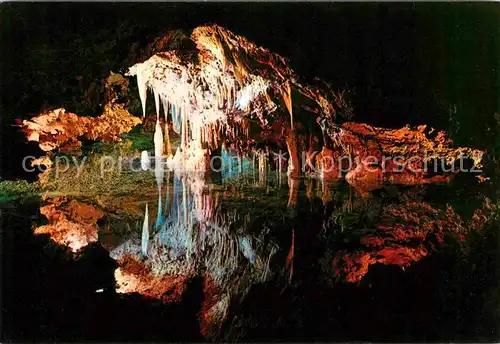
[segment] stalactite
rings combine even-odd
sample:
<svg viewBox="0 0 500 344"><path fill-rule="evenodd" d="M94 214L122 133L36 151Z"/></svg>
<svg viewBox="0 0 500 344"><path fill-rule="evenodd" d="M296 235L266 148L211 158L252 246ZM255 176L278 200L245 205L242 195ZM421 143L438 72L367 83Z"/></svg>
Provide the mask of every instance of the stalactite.
<svg viewBox="0 0 500 344"><path fill-rule="evenodd" d="M295 131L290 131L285 137L288 150L290 158L289 159L288 174L291 175L296 176L300 174L300 162L298 154L297 141L297 137Z"/></svg>
<svg viewBox="0 0 500 344"><path fill-rule="evenodd" d="M183 123L183 133L182 131L184 142L184 147L187 147L190 137L189 136L189 126L188 119L189 115L188 108L188 104L186 103L184 104L183 119L182 117Z"/></svg>
<svg viewBox="0 0 500 344"><path fill-rule="evenodd" d="M143 70L144 67L140 65L137 65L137 79L139 94L141 102L143 117L145 117L146 112L147 90L147 80L145 74Z"/></svg>
<svg viewBox="0 0 500 344"><path fill-rule="evenodd" d="M182 179L182 190L183 208L183 215L184 223L187 223L188 221L188 205L187 192L187 188L186 183L184 179Z"/></svg>
<svg viewBox="0 0 500 344"><path fill-rule="evenodd" d="M291 91L291 87L290 82L287 82L285 86L282 90L282 94L284 102L287 108L290 115L290 118L291 130L294 130L293 111L292 104Z"/></svg>
<svg viewBox="0 0 500 344"><path fill-rule="evenodd" d="M178 105L174 104L172 104L172 114L173 130L178 134L182 133L181 132L181 119L180 121L181 115L181 109Z"/></svg>
<svg viewBox="0 0 500 344"><path fill-rule="evenodd" d="M183 107L181 112L181 128L180 132L181 136L181 147L183 151L186 149L187 145L186 135L187 133L187 126L185 121L186 113L185 111L185 107Z"/></svg>
<svg viewBox="0 0 500 344"><path fill-rule="evenodd" d="M164 147L164 152L167 157L172 157L172 153L170 139L169 135L168 116L169 108L169 104L166 98L162 96L162 101L164 112L165 123L164 128L165 128Z"/></svg>
<svg viewBox="0 0 500 344"><path fill-rule="evenodd" d="M159 120L160 112L160 96L156 89L153 89L155 104L155 108L157 116L157 120Z"/></svg>

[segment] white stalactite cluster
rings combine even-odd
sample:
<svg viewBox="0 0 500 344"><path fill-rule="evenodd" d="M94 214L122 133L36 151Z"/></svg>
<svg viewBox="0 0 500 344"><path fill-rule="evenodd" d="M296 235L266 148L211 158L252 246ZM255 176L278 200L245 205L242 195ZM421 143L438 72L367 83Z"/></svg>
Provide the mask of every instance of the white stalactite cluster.
<svg viewBox="0 0 500 344"><path fill-rule="evenodd" d="M222 206L222 197L211 192L201 176L191 175L187 176L179 174L175 178L172 186L168 181L166 194L161 193L163 180L158 180L158 210L154 226L150 226L148 206L146 203L141 238L131 238L111 251L111 256L118 260L127 255L135 256L145 262L156 276L166 275L189 274L198 271L206 271L219 286L223 286L230 280L234 278L241 269L249 269L251 265L259 271L255 279L268 278L272 273L269 266L269 259L276 251L274 244L263 246L260 240L248 234L247 222L237 212L227 212ZM235 223L244 224L236 233L233 228Z"/></svg>
<svg viewBox="0 0 500 344"><path fill-rule="evenodd" d="M146 107L147 89L151 89L154 95L157 117L154 139L156 157L162 156L164 147L162 130L159 120L160 106L163 105L166 120L171 115L174 131L181 135L181 146L176 154L176 160L181 161L185 167L195 164L206 155L202 148L203 142L216 147L220 140L221 132L239 134L237 126L229 126L228 118L238 123L237 115L243 112L250 113L257 110L251 106L259 97L263 96L269 86L269 82L258 76L250 76L246 84L242 85L229 73L222 73L217 66L217 61L204 65L200 71L197 66L192 65L182 66L174 54L170 53L153 55L149 60L131 67L128 75L136 75L139 86L139 90L144 116ZM274 110L275 106L266 108L269 112ZM248 131L240 133L248 135ZM202 165L196 169L203 169Z"/></svg>
<svg viewBox="0 0 500 344"><path fill-rule="evenodd" d="M159 123L160 106L163 106L165 119L171 118L174 131L181 135L181 145L175 155L174 161L181 162L184 167L195 167L202 170L204 165L201 161L206 155L202 148L205 143L210 147L217 147L220 143L221 134L235 136L240 134L249 136L248 128L241 124L238 132L238 125L246 116L254 116L265 122L264 113L274 112L278 106L271 101L267 91L271 86L279 88L283 81L281 77L275 76L276 80L266 79L259 75L253 74L235 57L232 63L220 40L216 44L210 35L214 30L208 30L205 34L202 27L194 31L193 36L199 50L199 63L195 64L189 61L181 61L175 51L157 53L144 62L136 64L129 69L128 74L137 77L139 93L142 105L143 116L146 116L146 103L149 89L154 95L157 117L157 121L154 138L155 148L155 156L162 156L164 147L162 129ZM228 31L223 31L223 35L228 35Z"/></svg>
<svg viewBox="0 0 500 344"><path fill-rule="evenodd" d="M181 143L172 159L168 159L171 164L184 169L203 170L207 168L207 158L210 154L210 149L220 147L223 139L248 138L256 134L249 131L249 120L255 120L263 131L271 129L269 115L275 113L279 105L284 123L289 121L291 134L295 131L292 93L303 100L308 105L300 107L315 116L335 117L336 110L330 101L330 93L319 88L298 83L295 73L288 66L284 58L252 43L245 38L216 25L195 28L189 38L197 48L189 51L169 50L156 53L146 60L131 67L126 75L136 76L144 117L146 113L146 102L149 89L154 95L157 118L155 134L155 153L156 157L165 155L162 129L159 123L160 106L163 106L166 123L170 119L173 124L173 130L181 136ZM170 39L168 35L158 41L165 42L163 46L155 47L159 50L165 49ZM167 123L164 128L165 139L169 137Z"/></svg>

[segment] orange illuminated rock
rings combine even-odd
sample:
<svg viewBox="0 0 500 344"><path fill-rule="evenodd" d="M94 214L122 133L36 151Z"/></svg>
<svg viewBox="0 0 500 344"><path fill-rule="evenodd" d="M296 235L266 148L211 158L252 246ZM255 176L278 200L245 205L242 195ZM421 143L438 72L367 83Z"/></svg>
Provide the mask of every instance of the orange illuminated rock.
<svg viewBox="0 0 500 344"><path fill-rule="evenodd" d="M47 217L49 224L35 228L34 234L48 234L52 240L61 245L69 247L72 251L76 251L85 246L98 240L98 230L97 221L103 217L103 213L90 204L81 203L75 200L68 202L68 199L64 197L57 197L47 201L48 204L40 208L40 212Z"/></svg>
<svg viewBox="0 0 500 344"><path fill-rule="evenodd" d="M205 276L204 281L204 286L203 290L204 294L204 299L201 310L199 316L200 326L200 330L203 336L208 337L214 332L217 333L219 329L219 327L222 323L219 312L218 305L221 300L221 296L224 292L218 287L210 276Z"/></svg>
<svg viewBox="0 0 500 344"><path fill-rule="evenodd" d="M399 266L403 269L427 256L445 242L445 235L454 234L460 241L464 240L469 228L449 205L445 210L439 210L427 203L416 201L411 201L406 203L389 205L383 211L380 224L376 225L375 231L359 237L360 248L353 250L343 250L336 254L333 263L336 276L349 282L359 282L368 272L370 266L377 263Z"/></svg>
<svg viewBox="0 0 500 344"><path fill-rule="evenodd" d="M122 104L116 103L109 103L105 105L103 114L95 119L94 121L90 121L87 131L85 135L88 138L95 141L100 140L106 142L115 142L120 140L119 136L124 133L128 132L137 125L141 123L141 119L132 115L126 110Z"/></svg>
<svg viewBox="0 0 500 344"><path fill-rule="evenodd" d="M109 103L105 105L104 113L98 117L82 117L72 113L66 112L64 108L56 109L39 115L29 120L22 120L21 129L26 135L28 141L34 141L38 142L41 149L46 152L53 151L78 151L82 144L79 138L84 137L92 140L113 141L119 141L119 135L128 132L134 127L142 121L139 118L135 117L128 112L122 104L113 103Z"/></svg>
<svg viewBox="0 0 500 344"><path fill-rule="evenodd" d="M119 268L115 270L115 277L118 287L116 292L123 293L138 293L147 297L158 299L166 303L179 301L185 290L188 277L183 275L176 275L170 276L166 275L158 276L152 274L150 268L145 264L130 255L126 255L118 261Z"/></svg>
<svg viewBox="0 0 500 344"><path fill-rule="evenodd" d="M80 148L81 142L77 139L85 133L90 119L85 117L80 117L72 113L66 113L65 109L61 108L45 113L43 113L29 120L24 120L21 126L22 130L26 135L28 141L34 141L39 142L40 148L44 151L52 151L59 148L66 147Z"/></svg>

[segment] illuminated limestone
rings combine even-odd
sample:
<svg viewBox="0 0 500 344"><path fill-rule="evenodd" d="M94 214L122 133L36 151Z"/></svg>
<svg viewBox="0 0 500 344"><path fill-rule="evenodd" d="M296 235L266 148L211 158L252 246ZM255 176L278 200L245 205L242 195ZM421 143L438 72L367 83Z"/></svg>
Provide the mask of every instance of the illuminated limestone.
<svg viewBox="0 0 500 344"><path fill-rule="evenodd" d="M300 95L314 101L308 107L314 112L326 104L324 101L315 102L318 90L303 86L296 82L295 73L288 67L285 59L262 48L235 34L216 25L195 28L189 38L197 49L190 55L178 50L168 50L165 44L159 47L161 52L156 53L146 60L131 67L127 75L136 76L144 115L146 110L147 93L150 89L154 96L157 115L163 105L166 120L171 113L173 130L181 136L181 145L169 163L200 169L207 169L206 158L210 151L220 146L224 140L237 141L240 136L244 140L249 140L252 134L248 123L249 119L257 123L261 129L270 128L271 117L277 115L280 119L283 112L287 112L287 141L289 150L293 150L292 159L289 163L289 172L295 174L300 173L300 163L296 143L292 94L292 90L298 90ZM164 152L167 156L171 155L168 141L168 125L165 129L166 148ZM332 109L324 109L330 113Z"/></svg>
<svg viewBox="0 0 500 344"><path fill-rule="evenodd" d="M469 156L479 167L483 152L466 148L452 148L440 133L432 139L424 132L425 126L414 129L407 127L396 130L389 130L356 123L340 123L352 119L353 111L343 92L334 92L327 83L316 80L314 85L301 84L285 59L217 25L196 27L189 36L184 36L189 44L168 45L172 37L168 34L157 40L150 46L155 53L146 60L129 68L128 75L136 76L144 115L148 90L154 95L157 118L162 104L166 121L164 137L158 122L155 131L155 156L167 155L169 166L189 170L208 170L210 157L224 142L240 147L238 154L249 154L253 145L261 143L278 151L285 148L288 152L288 174L296 178L303 170L301 152L307 152L307 167L313 166L317 175L324 180L342 177L341 164L337 163L338 157L363 158L369 153L378 157L389 154L402 153L408 170L409 152L422 156L430 150L431 156L450 161L458 156ZM406 173L404 177L391 175L382 170L377 178L383 181L425 180L426 173L414 174ZM181 136L181 143L175 154L171 153L167 120L171 114L173 130ZM373 178L373 174L367 173L365 166L356 162L350 166L350 179ZM320 145L311 152L312 143Z"/></svg>

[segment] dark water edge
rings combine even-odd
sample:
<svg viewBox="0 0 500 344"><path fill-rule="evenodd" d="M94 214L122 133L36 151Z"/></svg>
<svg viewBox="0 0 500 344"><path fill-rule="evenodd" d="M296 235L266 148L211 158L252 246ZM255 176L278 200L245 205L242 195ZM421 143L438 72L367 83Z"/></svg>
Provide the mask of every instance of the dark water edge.
<svg viewBox="0 0 500 344"><path fill-rule="evenodd" d="M497 222L469 239L470 254L465 257L453 247L437 252L404 270L396 266L374 265L359 284L342 283L331 285L318 282L317 278L322 272L318 263L317 246L307 244L315 241L318 226L312 225L313 215L302 216L299 212L295 229L296 249L295 275L292 283L285 288L272 282L252 286L247 296L241 304L233 304L230 309L230 320L222 329L230 341L306 341L315 340L338 341L356 340L371 341L464 341L485 342L499 340L499 306L500 236ZM107 252L99 243L86 246L75 260L67 249L55 244L46 236L32 236L32 223L40 222L39 203L35 200L26 200L2 210L2 302L3 317L2 341L203 341L197 317L204 297L201 278L192 278L180 304L163 305L160 301L149 299L137 294L115 294L114 289L114 270L116 265ZM95 293L95 289L105 289L104 293Z"/></svg>

